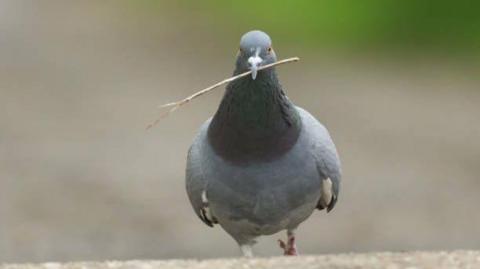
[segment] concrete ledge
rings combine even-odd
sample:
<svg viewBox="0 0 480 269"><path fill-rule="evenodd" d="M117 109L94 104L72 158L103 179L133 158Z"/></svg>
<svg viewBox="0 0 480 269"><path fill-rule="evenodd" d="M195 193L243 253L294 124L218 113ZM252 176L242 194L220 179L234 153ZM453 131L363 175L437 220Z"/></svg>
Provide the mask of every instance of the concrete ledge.
<svg viewBox="0 0 480 269"><path fill-rule="evenodd" d="M240 258L236 259L186 260L144 261L118 261L96 262L62 263L26 264L11 264L1 265L0 269L118 269L219 269L223 268L232 269L285 269L289 268L308 269L334 269L353 268L358 269L362 268L375 269L400 269L429 268L436 269L469 268L473 269L480 268L480 251L454 251L452 252L421 252L387 253L345 254L313 256L261 258L251 259Z"/></svg>

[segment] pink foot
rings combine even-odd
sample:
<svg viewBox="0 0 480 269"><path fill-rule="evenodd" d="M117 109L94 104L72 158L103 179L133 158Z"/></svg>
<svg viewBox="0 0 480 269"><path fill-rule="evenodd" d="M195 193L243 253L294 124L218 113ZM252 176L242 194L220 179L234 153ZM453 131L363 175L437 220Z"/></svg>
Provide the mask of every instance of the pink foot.
<svg viewBox="0 0 480 269"><path fill-rule="evenodd" d="M286 243L283 241L279 239L278 242L279 242L279 246L284 250L284 255L287 256L296 256L298 255L295 242L295 238L293 235L289 235L288 238L288 242Z"/></svg>

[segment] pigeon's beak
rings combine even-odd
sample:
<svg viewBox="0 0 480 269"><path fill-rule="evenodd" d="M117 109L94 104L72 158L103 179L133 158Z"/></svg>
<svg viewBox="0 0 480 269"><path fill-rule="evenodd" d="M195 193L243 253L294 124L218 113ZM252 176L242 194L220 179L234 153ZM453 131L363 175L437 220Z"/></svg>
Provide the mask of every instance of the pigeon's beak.
<svg viewBox="0 0 480 269"><path fill-rule="evenodd" d="M252 79L255 80L257 75L258 68L262 62L264 60L260 57L259 56L261 48L257 48L254 55L248 58L248 62L250 66L250 70L252 71L251 76L252 74Z"/></svg>

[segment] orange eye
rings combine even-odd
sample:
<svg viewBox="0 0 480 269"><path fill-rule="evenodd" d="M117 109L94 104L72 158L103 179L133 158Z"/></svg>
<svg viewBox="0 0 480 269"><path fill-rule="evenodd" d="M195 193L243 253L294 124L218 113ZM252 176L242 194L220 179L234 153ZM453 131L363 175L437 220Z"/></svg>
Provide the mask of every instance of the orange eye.
<svg viewBox="0 0 480 269"><path fill-rule="evenodd" d="M267 50L268 54L269 53L272 51L272 47L269 47Z"/></svg>

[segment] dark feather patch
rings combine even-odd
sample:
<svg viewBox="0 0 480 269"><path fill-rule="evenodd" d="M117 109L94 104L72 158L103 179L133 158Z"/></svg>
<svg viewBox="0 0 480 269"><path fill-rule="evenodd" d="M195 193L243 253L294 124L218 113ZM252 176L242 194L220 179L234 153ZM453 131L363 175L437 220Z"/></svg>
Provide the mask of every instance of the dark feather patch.
<svg viewBox="0 0 480 269"><path fill-rule="evenodd" d="M334 195L333 194L332 199L327 208L327 213L331 211L334 207L337 201L337 197L338 196Z"/></svg>
<svg viewBox="0 0 480 269"><path fill-rule="evenodd" d="M209 220L206 215L206 211L205 208L203 208L200 210L201 216L201 220L207 225L211 227L213 227L213 225L212 221Z"/></svg>

